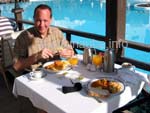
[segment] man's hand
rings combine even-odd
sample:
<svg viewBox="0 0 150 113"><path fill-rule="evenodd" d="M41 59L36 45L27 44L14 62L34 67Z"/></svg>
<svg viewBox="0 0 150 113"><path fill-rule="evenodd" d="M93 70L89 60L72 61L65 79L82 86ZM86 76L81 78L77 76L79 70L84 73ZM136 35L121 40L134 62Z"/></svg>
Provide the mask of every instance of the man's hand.
<svg viewBox="0 0 150 113"><path fill-rule="evenodd" d="M43 59L47 59L51 57L52 58L53 58L53 54L49 49L45 48L39 52L40 58Z"/></svg>
<svg viewBox="0 0 150 113"><path fill-rule="evenodd" d="M61 49L63 50L59 51L60 56L66 58L72 57L74 54L74 53L73 49Z"/></svg>

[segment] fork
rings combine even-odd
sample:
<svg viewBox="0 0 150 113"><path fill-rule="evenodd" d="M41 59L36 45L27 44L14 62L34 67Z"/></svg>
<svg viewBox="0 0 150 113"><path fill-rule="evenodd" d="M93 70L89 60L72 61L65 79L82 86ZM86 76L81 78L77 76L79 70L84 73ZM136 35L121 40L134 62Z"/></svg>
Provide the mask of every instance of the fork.
<svg viewBox="0 0 150 113"><path fill-rule="evenodd" d="M88 97L90 97L94 98L97 102L102 103L102 102L98 97L90 96L88 94L88 87L87 89L88 82L87 84L82 86L84 90Z"/></svg>

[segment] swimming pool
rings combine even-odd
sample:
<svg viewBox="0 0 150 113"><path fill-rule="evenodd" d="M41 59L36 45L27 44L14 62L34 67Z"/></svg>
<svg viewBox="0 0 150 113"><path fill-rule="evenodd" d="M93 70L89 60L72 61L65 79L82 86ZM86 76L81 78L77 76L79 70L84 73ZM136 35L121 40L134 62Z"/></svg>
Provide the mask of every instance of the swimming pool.
<svg viewBox="0 0 150 113"><path fill-rule="evenodd" d="M60 26L73 29L78 30L94 33L102 35L105 35L105 12L105 0L50 0L48 1L36 2L20 3L20 7L24 9L23 15L23 19L28 20L32 20L33 12L34 8L39 4L44 3L42 4L47 4L51 6L53 10L53 25ZM148 10L137 10L132 7L133 3L133 1L127 9L126 18L126 39L132 41L143 43L148 45L149 47L150 41L150 11ZM129 48L125 50L125 55L129 57L130 58L134 58L134 59L146 62L150 62L150 53L139 51L132 49ZM78 41L78 42L83 44L87 43L87 45L90 44L89 46L95 46L98 48L103 50L105 45L101 42L92 41L86 40L82 40L78 37L73 37L73 41ZM6 4L0 4L0 7L2 11L2 15L6 16L10 15L10 17L13 17L13 15L10 11L14 8L14 4L10 4L4 5Z"/></svg>

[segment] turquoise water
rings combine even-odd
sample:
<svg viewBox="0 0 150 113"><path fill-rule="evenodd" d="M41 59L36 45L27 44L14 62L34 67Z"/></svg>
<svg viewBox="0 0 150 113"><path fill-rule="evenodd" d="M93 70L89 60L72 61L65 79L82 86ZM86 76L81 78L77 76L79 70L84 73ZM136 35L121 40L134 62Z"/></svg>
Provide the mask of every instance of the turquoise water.
<svg viewBox="0 0 150 113"><path fill-rule="evenodd" d="M77 30L99 34L105 36L105 8L105 4L104 0L48 0L50 1L34 2L24 3L20 3L20 7L24 9L23 15L23 19L28 20L33 20L33 13L34 9L37 5L42 3L51 6L53 10L53 25L69 28ZM127 8L126 19L126 40L128 40L146 44L147 44L148 47L150 43L150 11L138 10L134 9L133 5L133 1L131 5L130 3L131 6ZM136 59L137 60L145 62L150 62L150 53L146 52L138 51L133 49L127 48L125 51L125 56ZM103 42L99 42L92 40L80 39L82 38L73 36L73 41L78 41L79 43L87 45L93 47L93 46L99 49L104 50L105 45ZM13 13L10 11L14 8L14 4L9 4L5 5L0 4L0 9L2 10L2 14L0 15L6 16L13 17ZM26 26L26 28L28 27L30 26Z"/></svg>

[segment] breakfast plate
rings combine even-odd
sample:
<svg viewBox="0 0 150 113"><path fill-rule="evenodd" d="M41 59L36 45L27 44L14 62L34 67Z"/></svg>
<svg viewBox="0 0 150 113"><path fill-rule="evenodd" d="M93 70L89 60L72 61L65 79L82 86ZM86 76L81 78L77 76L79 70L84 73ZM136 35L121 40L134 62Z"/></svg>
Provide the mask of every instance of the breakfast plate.
<svg viewBox="0 0 150 113"><path fill-rule="evenodd" d="M117 79L110 77L99 77L101 78L94 79L88 82L87 87L88 92L87 92L89 96L95 97L102 101L106 101L106 100L111 98L122 93L124 91L125 87L124 83L121 81Z"/></svg>
<svg viewBox="0 0 150 113"><path fill-rule="evenodd" d="M57 60L55 61L47 62L44 64L43 65L43 69L47 71L48 72L53 73L57 73L63 71L65 71L71 69L70 63L68 61L64 60Z"/></svg>

